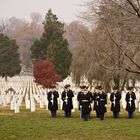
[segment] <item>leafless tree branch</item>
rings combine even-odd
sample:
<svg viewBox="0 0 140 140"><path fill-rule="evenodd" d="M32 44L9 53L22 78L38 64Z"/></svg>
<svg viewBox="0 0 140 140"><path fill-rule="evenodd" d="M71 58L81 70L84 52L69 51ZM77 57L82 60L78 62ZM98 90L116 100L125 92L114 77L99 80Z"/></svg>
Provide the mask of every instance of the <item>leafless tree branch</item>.
<svg viewBox="0 0 140 140"><path fill-rule="evenodd" d="M127 1L134 10L135 11L137 16L140 18L140 11L139 13L140 9L130 0L127 0Z"/></svg>
<svg viewBox="0 0 140 140"><path fill-rule="evenodd" d="M132 69L126 68L125 69L126 71L137 74L140 74L140 71L130 70Z"/></svg>

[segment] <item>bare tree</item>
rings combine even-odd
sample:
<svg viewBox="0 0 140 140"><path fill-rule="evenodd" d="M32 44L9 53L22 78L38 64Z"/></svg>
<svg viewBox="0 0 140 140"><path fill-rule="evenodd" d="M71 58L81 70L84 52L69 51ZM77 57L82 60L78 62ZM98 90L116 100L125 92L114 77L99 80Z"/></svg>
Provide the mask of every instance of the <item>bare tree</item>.
<svg viewBox="0 0 140 140"><path fill-rule="evenodd" d="M2 18L0 21L0 32L4 32L5 29L7 25L6 24L4 20Z"/></svg>
<svg viewBox="0 0 140 140"><path fill-rule="evenodd" d="M24 69L25 72L27 69L31 69L32 66L30 58L30 48L35 39L39 38L42 34L43 30L43 27L41 21L41 15L36 13L31 13L32 21L30 22L26 21L22 19L20 19L13 17L9 19L5 22L6 26L4 30L3 29L3 33L10 37L10 38L15 39L19 47L20 58L22 63L22 66Z"/></svg>
<svg viewBox="0 0 140 140"><path fill-rule="evenodd" d="M129 12L122 6L126 6L132 10L129 3L124 3L124 1L118 0L119 1L109 0L102 0L99 2L95 0L91 0L91 1L87 3L88 11L81 16L85 21L85 18L87 22L93 23L94 26L87 31L78 30L79 43L78 43L73 55L72 71L75 77L77 77L79 82L83 75L88 79L89 83L93 83L94 80L102 82L105 86L108 92L110 85L114 84L118 86L122 89L129 80L131 78L134 82L137 78L137 74L139 74L139 51L140 53L139 46L140 42L139 38L140 38L139 34L140 29L139 20L136 15ZM130 71L134 73L133 75Z"/></svg>

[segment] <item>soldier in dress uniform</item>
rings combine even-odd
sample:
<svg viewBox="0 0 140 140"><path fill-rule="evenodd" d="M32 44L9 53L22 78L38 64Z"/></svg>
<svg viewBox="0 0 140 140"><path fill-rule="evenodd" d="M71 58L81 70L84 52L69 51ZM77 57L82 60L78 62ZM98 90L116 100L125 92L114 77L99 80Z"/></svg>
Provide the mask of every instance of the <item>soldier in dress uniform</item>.
<svg viewBox="0 0 140 140"><path fill-rule="evenodd" d="M80 99L81 105L80 106L82 114L83 119L86 121L89 119L89 114L91 110L91 104L90 106L91 100L91 96L89 92L87 91L87 87L85 86L83 86L84 92L83 90L83 94L81 94Z"/></svg>
<svg viewBox="0 0 140 140"><path fill-rule="evenodd" d="M126 95L126 99L125 97L126 103L126 111L128 111L128 118L133 118L133 114L135 110L135 104L136 96L134 92L133 91L133 87L128 87L127 89L128 91Z"/></svg>
<svg viewBox="0 0 140 140"><path fill-rule="evenodd" d="M50 89L50 91L49 91L47 96L48 102L48 109L50 110L52 118L55 118L56 117L56 113L58 109L58 101L59 95L57 91L56 90L56 86L52 86Z"/></svg>
<svg viewBox="0 0 140 140"><path fill-rule="evenodd" d="M107 94L103 91L102 86L100 86L98 87L99 91L99 95L98 102L98 106L97 111L98 109L99 118L102 120L104 120L104 114L107 110L106 111L107 99Z"/></svg>
<svg viewBox="0 0 140 140"><path fill-rule="evenodd" d="M99 102L99 86L96 86L95 88L95 92L93 94L92 98L94 102L94 105L93 110L97 111L96 112L96 117L99 118L98 108Z"/></svg>
<svg viewBox="0 0 140 140"><path fill-rule="evenodd" d="M121 93L119 91L117 86L114 86L113 89L113 91L110 96L111 106L111 110L113 113L113 117L115 118L119 118L120 107Z"/></svg>
<svg viewBox="0 0 140 140"><path fill-rule="evenodd" d="M90 96L90 106L89 117L90 119L91 108L91 104L93 100L92 97L92 93L88 90L89 88L89 86L86 86L86 93L87 91Z"/></svg>
<svg viewBox="0 0 140 140"><path fill-rule="evenodd" d="M81 96L84 92L84 86L80 86L80 91L77 96L77 100L79 104L80 116L80 118L83 118L82 113L82 111L81 108L82 110L81 105L81 99L80 101L81 97Z"/></svg>
<svg viewBox="0 0 140 140"><path fill-rule="evenodd" d="M73 92L70 88L70 85L65 85L64 90L62 93L61 100L62 98L63 103L62 110L66 111L65 112L65 117L67 118L71 117L71 111L73 108L73 103L72 99L74 96Z"/></svg>

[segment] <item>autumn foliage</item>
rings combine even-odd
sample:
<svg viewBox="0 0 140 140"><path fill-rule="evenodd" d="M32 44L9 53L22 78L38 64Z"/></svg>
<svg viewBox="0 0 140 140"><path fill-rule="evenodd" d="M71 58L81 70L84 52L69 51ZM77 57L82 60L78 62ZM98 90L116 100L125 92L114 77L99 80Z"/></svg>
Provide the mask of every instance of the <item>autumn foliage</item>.
<svg viewBox="0 0 140 140"><path fill-rule="evenodd" d="M61 81L61 76L56 73L55 66L54 64L46 60L40 60L34 64L33 73L35 80L35 82L41 85L42 85L47 88L48 87L49 87L57 82Z"/></svg>

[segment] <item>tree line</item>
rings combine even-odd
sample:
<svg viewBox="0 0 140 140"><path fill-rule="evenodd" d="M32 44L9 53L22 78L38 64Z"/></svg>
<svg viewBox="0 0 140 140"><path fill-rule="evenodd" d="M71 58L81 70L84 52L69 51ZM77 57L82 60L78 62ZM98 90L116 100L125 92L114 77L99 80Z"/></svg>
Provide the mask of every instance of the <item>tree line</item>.
<svg viewBox="0 0 140 140"><path fill-rule="evenodd" d="M39 61L41 66L43 64L47 67L42 66L42 67L43 68L38 71L48 75L45 71L47 69L51 66L55 66L56 67L50 70L53 70L51 74L57 73L56 74L56 78L51 77L51 79L53 83L53 79L62 79L66 78L69 74L70 73L69 68L71 64L71 58L72 56L70 51L69 50L68 45L69 45L67 40L64 36L64 24L59 21L56 15L52 13L51 8L47 13L44 20L42 25L40 25L40 15L39 15L35 13L31 14L32 20L30 24L22 20L21 21L17 19L13 18L8 21L6 25L2 24L1 28L3 32L1 35L6 35L16 40L19 47L15 48L17 49L12 51L8 50L2 54L9 53L9 56L12 60L12 53L15 52L19 54L16 59L19 60L19 55L20 57L21 63L16 63L16 60L13 60L14 63L18 65L16 66L21 68L21 66L23 70L32 69L30 70L35 69L32 71L35 72L36 65ZM8 72L9 61L5 60L0 62L5 65L6 69L4 71L2 68L1 72L5 72L6 76L10 76ZM36 80L37 83L44 85L44 84L45 83L40 83L40 80ZM39 74L38 76L34 73L35 78L39 79L38 78ZM6 47L3 43L1 49ZM40 60L46 60L46 64L41 62L45 62ZM13 73L18 75L20 71ZM43 25L44 29L41 29ZM11 48L11 45L7 47ZM41 77L39 78L44 78L45 77ZM5 39L5 43L7 43L6 41ZM41 80L42 82L45 80ZM46 83L45 86L47 86Z"/></svg>
<svg viewBox="0 0 140 140"><path fill-rule="evenodd" d="M79 84L82 79L86 77L91 86L96 83L103 84L106 90L109 91L112 85L118 86L122 90L126 84L126 86L130 85L130 78L134 87L136 80L139 80L140 68L139 56L140 52L139 48L140 40L140 24L139 11L135 9L140 9L139 1L111 0L102 0L98 1L94 0L91 0L84 4L88 7L88 10L81 15L81 18L86 22L89 27L84 26L77 23L78 29L74 32L79 36L78 41L73 54L73 59L71 68L75 81Z"/></svg>
<svg viewBox="0 0 140 140"><path fill-rule="evenodd" d="M22 63L22 68L27 69L31 67L33 62L42 59L51 61L56 67L56 70L61 76L63 80L68 74L72 73L73 81L78 85L84 81L86 78L90 86L102 84L108 92L113 85L118 86L122 90L126 86L130 86L130 80L131 78L131 83L134 87L136 80L139 80L140 68L139 54L140 54L139 46L140 42L140 4L139 0L89 0L83 4L87 7L87 11L79 14L79 21L74 21L70 24L66 24L59 22L57 16L53 14L51 10L49 10L42 25L42 18L40 14L36 13L31 13L31 19L32 19L30 23L20 19L12 18L5 22L1 20L0 31L10 37L15 39L19 47L18 51L20 55L20 59Z"/></svg>

